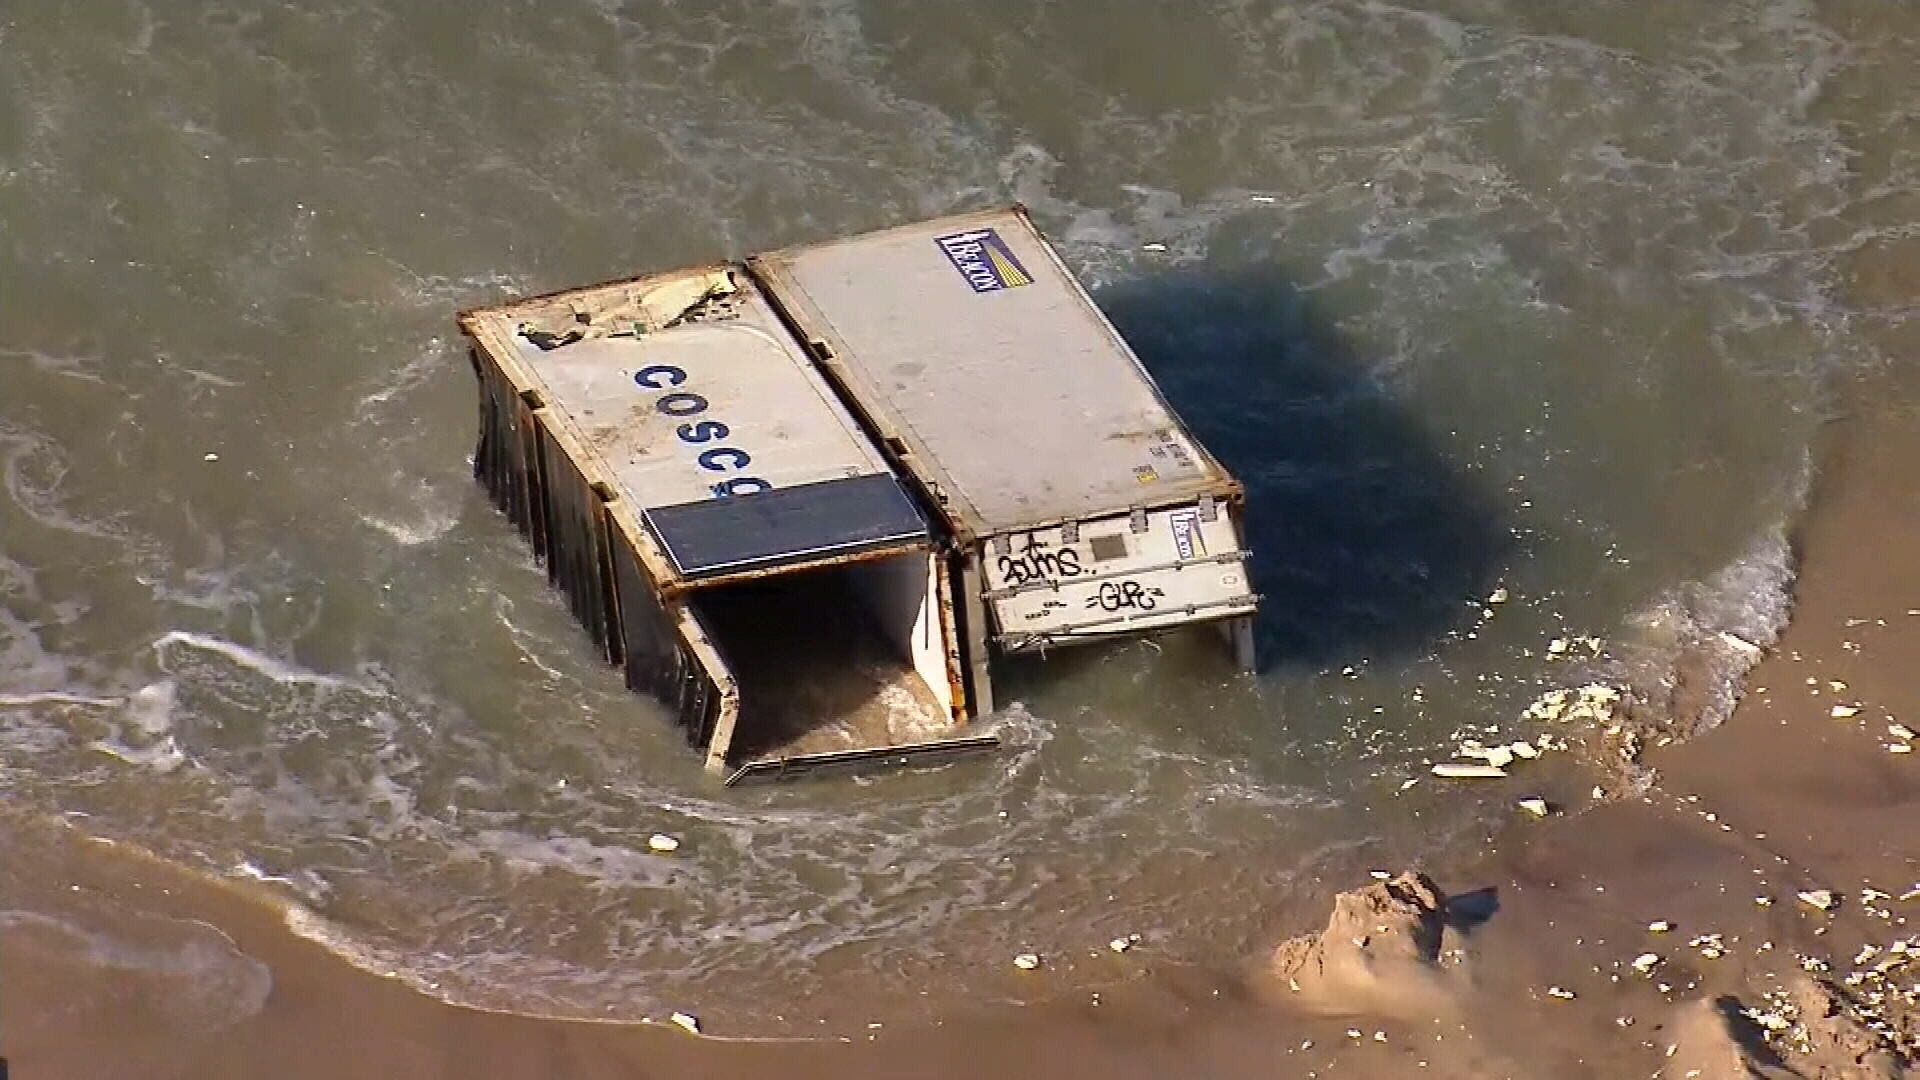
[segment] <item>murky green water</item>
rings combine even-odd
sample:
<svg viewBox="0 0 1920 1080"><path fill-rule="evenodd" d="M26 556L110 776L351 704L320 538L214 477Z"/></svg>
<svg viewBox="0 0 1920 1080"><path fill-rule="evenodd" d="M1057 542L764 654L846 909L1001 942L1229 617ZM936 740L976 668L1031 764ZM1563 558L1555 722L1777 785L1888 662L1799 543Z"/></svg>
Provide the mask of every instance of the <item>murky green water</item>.
<svg viewBox="0 0 1920 1080"><path fill-rule="evenodd" d="M1464 725L1506 725L1538 691L1600 674L1656 685L1683 650L1733 685L1721 629L1765 641L1785 615L1786 533L1807 487L1809 440L1843 379L1898 357L1913 280L1888 253L1920 230L1910 64L1920 17L1901 4L1752 2L1111 3L673 2L182 4L0 4L0 789L9 812L53 816L284 897L305 933L456 1000L534 1012L627 1018L693 1005L744 1030L788 1030L836 1006L884 1011L1018 992L1005 957L1028 946L1063 958L1054 986L1110 980L1126 965L1086 956L1115 934L1142 931L1157 958L1228 959L1269 933L1278 912L1363 868L1469 839L1505 794L1396 793ZM469 475L475 393L450 320L458 307L1010 200L1027 203L1207 442L1248 484L1269 671L1228 682L1176 642L1067 657L1012 672L1020 746L1001 758L923 775L756 791L717 790L662 717L603 668ZM1548 661L1544 642L1571 633L1611 642L1592 662ZM672 860L643 851L654 830L686 840Z"/></svg>

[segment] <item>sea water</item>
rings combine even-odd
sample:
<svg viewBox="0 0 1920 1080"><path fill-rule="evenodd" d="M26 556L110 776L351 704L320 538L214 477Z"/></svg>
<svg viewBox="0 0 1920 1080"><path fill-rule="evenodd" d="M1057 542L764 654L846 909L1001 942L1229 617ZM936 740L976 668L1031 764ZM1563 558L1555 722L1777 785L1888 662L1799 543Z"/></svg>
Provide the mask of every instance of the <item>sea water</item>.
<svg viewBox="0 0 1920 1080"><path fill-rule="evenodd" d="M1054 993L1128 977L1104 942L1134 932L1156 962L1231 963L1357 874L1470 846L1520 792L1418 780L1465 735L1533 734L1518 717L1539 693L1601 679L1658 694L1689 672L1682 734L1724 717L1748 658L1789 616L1791 529L1817 471L1813 438L1850 378L1883 364L1910 304L1870 256L1920 222L1908 69L1920 18L1904 6L1768 0L1118 3L669 0L162 4L0 5L0 795L9 821L57 821L242 887L350 960L453 1001L519 1012L628 1021L686 1008L750 1034L826 1030L819 1022L1031 995L1007 970L1015 951L1046 954ZM1260 675L1236 678L1181 638L1066 653L1009 668L1008 751L934 772L734 791L715 786L658 708L623 691L470 476L476 391L451 323L457 308L1016 200L1029 207L1207 445L1244 481L1263 604ZM84 910L0 914L0 934L92 945ZM646 849L656 831L682 840L670 857Z"/></svg>

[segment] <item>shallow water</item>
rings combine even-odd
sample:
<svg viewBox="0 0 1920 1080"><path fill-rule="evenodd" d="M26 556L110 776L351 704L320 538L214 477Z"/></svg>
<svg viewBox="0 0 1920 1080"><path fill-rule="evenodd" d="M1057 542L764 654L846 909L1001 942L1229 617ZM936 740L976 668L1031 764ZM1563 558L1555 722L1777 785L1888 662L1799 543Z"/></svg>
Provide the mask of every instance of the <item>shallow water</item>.
<svg viewBox="0 0 1920 1080"><path fill-rule="evenodd" d="M1743 659L1716 632L1767 642L1787 615L1788 533L1812 482L1811 439L1847 379L1887 362L1914 309L1898 258L1920 220L1908 63L1920 15L1869 4L1542 2L1115 4L1093 17L1065 4L545 2L171 5L109 1L0 8L0 777L10 810L53 817L259 890L306 934L454 1000L519 1011L624 1019L690 1007L752 1032L1031 992L1004 968L1025 947L1055 959L1054 989L1125 977L1101 942L1137 930L1149 956L1224 963L1270 935L1286 910L1361 870L1471 842L1505 794L1398 789L1474 725L1509 731L1539 691L1603 676L1657 690L1681 662L1711 675L1702 724L1729 703ZM623 692L469 476L475 393L450 323L458 307L1009 200L1029 205L1204 439L1248 485L1268 669L1239 680L1178 639L1019 666L1011 752L935 773L766 790L716 790L657 710ZM1597 658L1549 660L1548 638L1592 634L1608 642ZM13 912L0 925L11 938L63 913ZM644 853L652 831L684 838L674 859Z"/></svg>

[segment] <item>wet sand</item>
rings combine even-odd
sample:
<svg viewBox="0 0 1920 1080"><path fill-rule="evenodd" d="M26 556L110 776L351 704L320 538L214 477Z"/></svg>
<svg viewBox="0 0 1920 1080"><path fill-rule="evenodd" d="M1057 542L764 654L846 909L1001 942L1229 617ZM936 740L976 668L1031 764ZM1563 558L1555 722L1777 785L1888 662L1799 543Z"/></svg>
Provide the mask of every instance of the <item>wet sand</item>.
<svg viewBox="0 0 1920 1080"><path fill-rule="evenodd" d="M1920 882L1920 754L1889 753L1888 723L1920 720L1920 489L1911 470L1920 457L1920 395L1878 388L1861 396L1865 413L1834 425L1816 499L1797 543L1801 558L1794 623L1752 675L1746 700L1722 728L1647 756L1657 778L1645 796L1598 804L1540 823L1517 814L1473 862L1422 868L1448 890L1481 901L1484 920L1463 933L1462 987L1443 1009L1425 1004L1327 1016L1300 1010L1254 956L1239 973L1161 969L1138 953L1143 978L1095 998L953 1016L929 1029L852 1030L818 1043L747 1043L695 1038L673 1029L550 1022L453 1009L349 965L291 933L265 908L59 829L17 830L30 864L58 871L34 883L7 879L5 909L85 911L89 938L16 920L0 926L0 1045L17 1077L447 1077L975 1077L1011 1072L1060 1078L1406 1076L1601 1078L1684 1075L1692 1050L1668 1057L1680 1030L1707 1014L1683 1006L1730 995L1744 1002L1811 963L1844 977L1861 948L1920 933L1920 897L1898 900ZM1817 911L1798 892L1831 889L1835 907ZM1646 976L1629 966L1645 952L1660 957ZM1920 983L1917 963L1899 985Z"/></svg>

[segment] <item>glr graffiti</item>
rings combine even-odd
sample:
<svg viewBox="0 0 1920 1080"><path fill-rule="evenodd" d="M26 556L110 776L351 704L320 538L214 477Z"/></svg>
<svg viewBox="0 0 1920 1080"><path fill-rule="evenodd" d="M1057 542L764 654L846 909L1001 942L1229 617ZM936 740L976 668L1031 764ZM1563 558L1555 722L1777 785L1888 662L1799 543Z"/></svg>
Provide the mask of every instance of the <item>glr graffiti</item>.
<svg viewBox="0 0 1920 1080"><path fill-rule="evenodd" d="M1087 598L1085 607L1111 613L1131 610L1152 611L1157 607L1157 600L1165 595L1162 589L1152 586L1143 586L1139 581L1127 580L1102 582L1096 591Z"/></svg>

